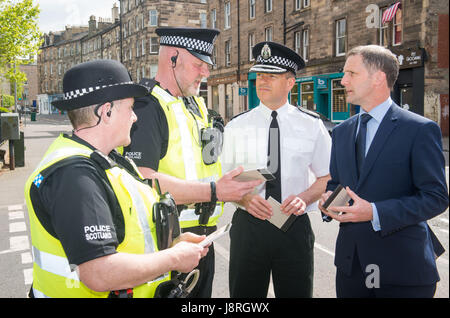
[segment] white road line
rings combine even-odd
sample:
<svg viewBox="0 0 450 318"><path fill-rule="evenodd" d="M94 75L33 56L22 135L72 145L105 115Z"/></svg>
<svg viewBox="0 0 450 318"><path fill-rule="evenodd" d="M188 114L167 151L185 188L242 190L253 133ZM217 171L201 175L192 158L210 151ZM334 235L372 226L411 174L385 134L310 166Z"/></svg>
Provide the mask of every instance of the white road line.
<svg viewBox="0 0 450 318"><path fill-rule="evenodd" d="M331 251L326 248L318 243L315 243L314 246L316 248L327 254L328 254L333 257L335 256L334 252Z"/></svg>
<svg viewBox="0 0 450 318"><path fill-rule="evenodd" d="M11 205L9 206L8 207L8 211L23 210L23 205Z"/></svg>
<svg viewBox="0 0 450 318"><path fill-rule="evenodd" d="M10 233L25 232L26 230L26 226L25 222L14 222L9 224L9 231Z"/></svg>
<svg viewBox="0 0 450 318"><path fill-rule="evenodd" d="M29 241L28 236L24 235L26 236L18 236L10 237L10 250L17 251L21 251L30 249L29 248Z"/></svg>
<svg viewBox="0 0 450 318"><path fill-rule="evenodd" d="M21 254L21 260L22 264L29 264L33 262L32 256L30 252L26 252Z"/></svg>
<svg viewBox="0 0 450 318"><path fill-rule="evenodd" d="M9 220L25 219L24 218L24 212L22 211L15 211L13 212L9 212Z"/></svg>
<svg viewBox="0 0 450 318"><path fill-rule="evenodd" d="M31 285L33 281L33 269L31 268L29 269L25 269L23 270L24 278L25 285Z"/></svg>
<svg viewBox="0 0 450 318"><path fill-rule="evenodd" d="M29 249L29 241L28 236L13 236L15 237L10 237L10 249L4 251L0 251L0 255L16 252L20 251L24 251Z"/></svg>

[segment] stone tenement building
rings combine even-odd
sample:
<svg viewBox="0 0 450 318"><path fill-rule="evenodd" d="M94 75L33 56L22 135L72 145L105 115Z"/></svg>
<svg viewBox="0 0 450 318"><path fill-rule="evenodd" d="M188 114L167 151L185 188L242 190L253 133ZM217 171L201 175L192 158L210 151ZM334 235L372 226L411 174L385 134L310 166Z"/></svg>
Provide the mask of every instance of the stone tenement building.
<svg viewBox="0 0 450 318"><path fill-rule="evenodd" d="M66 70L77 63L100 58L118 59L126 65L135 81L145 77L152 77L156 74L159 43L154 30L159 26L206 26L219 29L221 33L216 42L214 57L216 63L207 82L202 84L202 93L207 99L209 107L218 110L226 120L249 108L255 107L259 103L255 90L255 75L247 72L252 64L251 49L259 41L270 40L283 43L296 51L306 59L306 68L299 72L296 85L290 94L290 101L316 111L333 122L341 122L358 111L358 107L347 103L344 89L340 84L346 53L357 45L376 44L384 45L397 54L401 67L399 78L392 93L393 99L400 105L439 123L444 134L448 136L448 91L449 87L448 58L448 2L436 0L200 0L121 0L120 9L115 5L112 11L112 20L91 18L87 27L66 27L65 31L47 34L38 60L40 91L42 99L41 110L62 93L62 76ZM400 3L393 19L386 23L381 23L382 14L396 2Z"/></svg>
<svg viewBox="0 0 450 318"><path fill-rule="evenodd" d="M39 89L38 104L42 113L57 112L51 105L52 100L62 98L62 81L65 71L77 64L91 60L100 59L114 59L122 62L128 69L134 81L138 81L144 77L155 77L157 67L159 41L154 29L160 26L189 26L194 27L207 26L207 4L205 0L120 0L120 10L116 3L112 9L112 17L108 19L91 16L88 26L67 26L64 31L52 32L44 35L44 42L38 57ZM202 86L203 92L206 98L206 81Z"/></svg>
<svg viewBox="0 0 450 318"><path fill-rule="evenodd" d="M306 59L306 68L299 72L296 85L290 95L291 103L301 105L318 112L335 123L346 119L357 111L357 107L346 103L345 91L340 83L346 54L350 49L359 45L374 44L384 45L397 54L401 67L399 78L392 93L393 99L400 105L439 123L444 134L448 135L448 90L449 86L448 67L448 2L435 0L424 1L412 0L401 0L392 22L381 23L382 14L397 1L391 0L222 0L210 0L209 5L209 26L221 30L215 50L216 67L212 71L208 81L208 107L217 109L227 119L246 109L257 106L259 102L255 90L255 74L246 74L252 64L251 49L256 43L267 40L283 43L295 50Z"/></svg>

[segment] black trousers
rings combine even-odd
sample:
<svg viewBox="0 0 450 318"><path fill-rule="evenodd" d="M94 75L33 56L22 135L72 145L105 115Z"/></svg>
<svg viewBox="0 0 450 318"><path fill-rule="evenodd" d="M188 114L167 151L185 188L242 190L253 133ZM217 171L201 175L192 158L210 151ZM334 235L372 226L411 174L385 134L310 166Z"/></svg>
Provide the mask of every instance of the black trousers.
<svg viewBox="0 0 450 318"><path fill-rule="evenodd" d="M404 286L381 284L375 287L370 284L367 287L368 274L362 268L358 256L357 250L355 248L351 275L347 275L337 268L336 279L336 290L337 298L431 298L434 296L436 289L436 283L422 286Z"/></svg>
<svg viewBox="0 0 450 318"><path fill-rule="evenodd" d="M275 296L284 298L299 297L312 297L313 281L313 260L314 236L308 215L300 216L286 233L280 230L269 222L256 219L246 211L238 209L233 216L233 225L230 231L231 242L230 249L229 285L231 298L265 298L267 295L271 273L273 281Z"/></svg>
<svg viewBox="0 0 450 318"><path fill-rule="evenodd" d="M195 268L199 269L200 273L199 279L196 285L190 294L190 298L211 298L212 292L212 287L215 270L215 258L214 245L212 244L209 248L208 254L200 260L199 265ZM191 232L200 235L209 235L217 229L217 226L211 227L204 227L200 226L198 227L188 228L182 229L182 232ZM185 278L188 274L184 275Z"/></svg>

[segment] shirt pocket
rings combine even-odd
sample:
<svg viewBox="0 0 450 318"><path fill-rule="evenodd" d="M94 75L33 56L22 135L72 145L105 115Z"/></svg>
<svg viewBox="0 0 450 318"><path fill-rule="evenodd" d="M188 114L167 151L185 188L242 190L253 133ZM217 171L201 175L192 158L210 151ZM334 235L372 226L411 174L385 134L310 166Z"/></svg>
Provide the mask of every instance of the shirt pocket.
<svg viewBox="0 0 450 318"><path fill-rule="evenodd" d="M304 138L286 137L283 143L283 146L287 151L293 155L304 156L302 157L309 156L313 153L314 147L314 141L309 139Z"/></svg>

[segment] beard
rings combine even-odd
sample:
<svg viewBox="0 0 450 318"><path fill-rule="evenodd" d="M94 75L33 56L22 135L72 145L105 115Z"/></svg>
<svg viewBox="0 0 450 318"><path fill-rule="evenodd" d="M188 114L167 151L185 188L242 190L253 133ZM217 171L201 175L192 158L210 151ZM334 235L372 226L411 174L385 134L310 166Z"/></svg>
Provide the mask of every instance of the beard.
<svg viewBox="0 0 450 318"><path fill-rule="evenodd" d="M184 97L187 97L198 96L200 92L200 89L202 78L198 78L200 79L196 79L192 82L188 83L185 85L181 87L182 93Z"/></svg>

